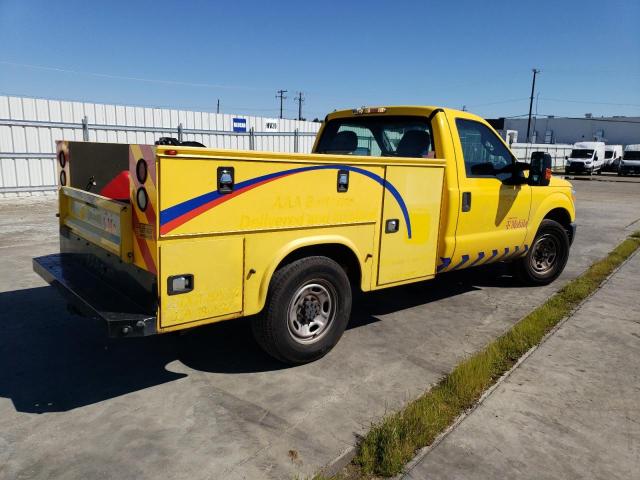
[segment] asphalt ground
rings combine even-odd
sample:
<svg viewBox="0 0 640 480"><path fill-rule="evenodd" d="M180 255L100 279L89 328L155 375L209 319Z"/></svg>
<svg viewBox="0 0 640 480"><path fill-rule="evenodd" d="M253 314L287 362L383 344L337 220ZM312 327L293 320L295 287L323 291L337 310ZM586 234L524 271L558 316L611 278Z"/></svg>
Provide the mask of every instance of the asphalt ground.
<svg viewBox="0 0 640 480"><path fill-rule="evenodd" d="M577 194L578 232L565 273L549 287L523 288L500 265L443 275L435 280L364 295L355 301L351 323L337 347L324 359L301 367L285 367L264 354L251 337L249 320L235 320L192 330L182 335L164 335L135 339L108 340L101 324L68 313L62 297L31 271L31 258L57 251L57 231L55 198L0 199L0 371L0 479L162 478L189 479L291 478L308 475L349 451L371 423L415 398L469 354L482 348L621 241L627 234L640 228L640 185L634 182L574 181Z"/></svg>

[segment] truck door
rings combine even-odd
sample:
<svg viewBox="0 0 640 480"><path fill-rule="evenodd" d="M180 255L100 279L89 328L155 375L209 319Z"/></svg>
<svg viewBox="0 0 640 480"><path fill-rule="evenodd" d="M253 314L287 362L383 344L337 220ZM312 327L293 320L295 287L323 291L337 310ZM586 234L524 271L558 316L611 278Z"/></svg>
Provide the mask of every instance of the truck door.
<svg viewBox="0 0 640 480"><path fill-rule="evenodd" d="M385 179L394 189L385 188L383 200L383 219L381 233L378 280L378 286L415 279L434 276L437 264L438 228L440 217L444 168L444 163L440 166L424 166L420 167L400 166L387 166Z"/></svg>
<svg viewBox="0 0 640 480"><path fill-rule="evenodd" d="M450 270L502 260L518 255L524 251L531 203L531 187L527 185L511 185L504 181L512 176L512 172L505 172L503 169L515 161L509 150L497 135L488 126L474 120L457 118L453 134L456 151L459 185L459 192L461 199L456 235L456 245L454 255L451 259L442 259L440 270Z"/></svg>

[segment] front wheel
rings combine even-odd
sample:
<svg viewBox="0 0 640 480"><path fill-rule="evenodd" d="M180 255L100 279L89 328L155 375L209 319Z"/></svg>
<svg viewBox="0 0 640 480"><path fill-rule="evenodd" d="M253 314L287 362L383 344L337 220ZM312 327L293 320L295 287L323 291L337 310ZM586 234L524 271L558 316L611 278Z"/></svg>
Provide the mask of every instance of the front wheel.
<svg viewBox="0 0 640 480"><path fill-rule="evenodd" d="M525 283L533 285L545 285L550 283L561 274L568 260L570 243L567 231L562 225L553 220L545 219L541 223L531 247L526 255L516 261L516 270L519 276Z"/></svg>
<svg viewBox="0 0 640 480"><path fill-rule="evenodd" d="M266 305L264 311L254 319L252 326L255 339L267 353L281 361L291 364L302 364L321 358L333 348L342 336L349 319L352 300L351 285L343 268L333 260L323 256L314 256L301 259L284 266L275 272L271 281Z"/></svg>

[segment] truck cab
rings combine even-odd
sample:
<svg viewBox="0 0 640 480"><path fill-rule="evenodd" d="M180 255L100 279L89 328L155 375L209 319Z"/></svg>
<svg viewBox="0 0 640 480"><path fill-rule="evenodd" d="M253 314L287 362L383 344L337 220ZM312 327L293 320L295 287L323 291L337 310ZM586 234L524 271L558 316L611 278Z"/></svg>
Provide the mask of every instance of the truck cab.
<svg viewBox="0 0 640 480"><path fill-rule="evenodd" d="M640 144L635 144L631 145L628 145L625 147L623 156L619 163L618 174L622 176L632 174L640 174Z"/></svg>
<svg viewBox="0 0 640 480"><path fill-rule="evenodd" d="M604 165L605 155L605 146L604 142L577 142L574 145L570 155L565 158L566 162L565 169L565 174L586 174L591 175L595 173L601 173Z"/></svg>

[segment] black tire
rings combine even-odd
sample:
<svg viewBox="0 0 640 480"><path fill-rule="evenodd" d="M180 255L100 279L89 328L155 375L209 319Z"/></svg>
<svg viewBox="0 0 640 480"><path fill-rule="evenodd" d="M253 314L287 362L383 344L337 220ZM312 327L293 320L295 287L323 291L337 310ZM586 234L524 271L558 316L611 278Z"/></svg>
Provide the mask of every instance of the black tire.
<svg viewBox="0 0 640 480"><path fill-rule="evenodd" d="M516 261L516 271L520 279L528 285L546 285L555 280L563 271L568 259L570 244L568 233L562 225L553 220L545 219L541 223L531 246L526 255Z"/></svg>
<svg viewBox="0 0 640 480"><path fill-rule="evenodd" d="M280 361L290 364L303 364L320 358L326 354L337 344L343 333L349 320L352 302L352 295L350 282L343 268L330 258L319 256L312 256L295 261L277 270L272 277L265 307L262 313L253 320L252 327L255 339L266 352ZM326 320L326 327L317 327L318 321ZM291 321L289 313L298 310L297 314L291 316Z"/></svg>

